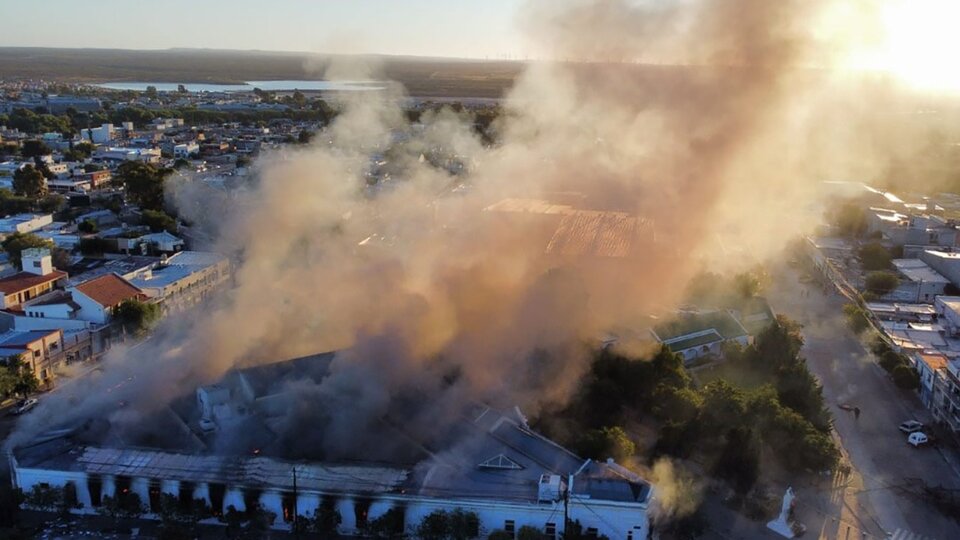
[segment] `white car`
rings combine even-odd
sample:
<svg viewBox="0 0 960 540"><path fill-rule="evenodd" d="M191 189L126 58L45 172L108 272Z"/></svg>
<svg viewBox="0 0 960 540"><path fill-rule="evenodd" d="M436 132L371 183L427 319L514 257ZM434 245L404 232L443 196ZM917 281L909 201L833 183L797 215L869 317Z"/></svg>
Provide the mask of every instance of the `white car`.
<svg viewBox="0 0 960 540"><path fill-rule="evenodd" d="M39 401L35 398L30 398L19 401L14 412L18 415L26 413L37 405Z"/></svg>
<svg viewBox="0 0 960 540"><path fill-rule="evenodd" d="M914 420L909 420L904 422L899 425L899 429L904 433L909 434L920 431L925 427L921 422Z"/></svg>
<svg viewBox="0 0 960 540"><path fill-rule="evenodd" d="M917 432L910 433L907 440L908 444L909 444L915 447L919 447L928 443L929 441L927 435L919 431L915 431Z"/></svg>

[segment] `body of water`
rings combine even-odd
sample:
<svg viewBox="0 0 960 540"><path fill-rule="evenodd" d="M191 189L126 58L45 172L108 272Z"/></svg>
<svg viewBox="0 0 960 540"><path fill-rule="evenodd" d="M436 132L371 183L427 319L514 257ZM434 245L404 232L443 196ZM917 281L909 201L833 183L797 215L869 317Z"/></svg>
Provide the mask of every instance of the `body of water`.
<svg viewBox="0 0 960 540"><path fill-rule="evenodd" d="M176 92L179 84L183 84L189 92L247 92L257 88L266 91L291 91L299 89L305 91L352 91L381 90L387 88L384 83L376 81L329 81L307 80L275 80L271 81L251 81L244 84L179 83L159 82L109 82L94 85L102 88L114 90L123 90L144 91L151 85L161 92Z"/></svg>

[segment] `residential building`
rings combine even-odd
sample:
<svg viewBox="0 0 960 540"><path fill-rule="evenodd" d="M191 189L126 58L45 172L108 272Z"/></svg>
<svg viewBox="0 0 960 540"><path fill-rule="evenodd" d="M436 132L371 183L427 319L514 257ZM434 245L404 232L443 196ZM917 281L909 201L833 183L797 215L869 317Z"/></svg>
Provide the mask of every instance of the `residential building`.
<svg viewBox="0 0 960 540"><path fill-rule="evenodd" d="M166 231L148 234L140 237L139 240L144 244L155 252L171 254L182 251L185 242L180 238Z"/></svg>
<svg viewBox="0 0 960 540"><path fill-rule="evenodd" d="M54 375L54 370L62 360L63 342L63 331L58 330L41 330L24 332L13 330L0 334L0 358L8 358L15 357L21 359L33 372L42 386L49 386L52 382Z"/></svg>
<svg viewBox="0 0 960 540"><path fill-rule="evenodd" d="M39 230L53 223L53 218L52 214L20 214L0 219L0 235L4 236L16 233L31 233Z"/></svg>
<svg viewBox="0 0 960 540"><path fill-rule="evenodd" d="M103 124L97 128L90 128L81 130L81 137L95 144L107 144L116 138L116 128L111 124Z"/></svg>
<svg viewBox="0 0 960 540"><path fill-rule="evenodd" d="M49 250L41 248L24 249L21 255L22 271L11 276L0 279L0 309L12 309L17 308L25 302L51 291L57 283L65 281L68 274L53 268Z"/></svg>
<svg viewBox="0 0 960 540"><path fill-rule="evenodd" d="M189 251L183 251L163 260L160 264L138 273L130 279L130 283L142 290L146 294L160 303L166 313L172 312L187 308L200 302L217 288L225 284L229 278L229 262L227 258L216 253Z"/></svg>
<svg viewBox="0 0 960 540"><path fill-rule="evenodd" d="M919 303L933 303L935 297L944 294L951 281L939 273L922 260L916 259L896 259L891 262L906 282L901 284L901 292L905 294L907 300Z"/></svg>
<svg viewBox="0 0 960 540"><path fill-rule="evenodd" d="M90 280L68 288L67 292L72 296L71 304L79 307L76 318L104 325L110 322L113 312L121 303L127 300L146 300L147 296L143 292L118 275L110 273Z"/></svg>
<svg viewBox="0 0 960 540"><path fill-rule="evenodd" d="M938 372L946 368L948 361L944 354L924 352L917 352L912 355L911 360L919 376L920 385L919 394L921 401L927 408L932 410L934 406L935 381L938 376Z"/></svg>
<svg viewBox="0 0 960 540"><path fill-rule="evenodd" d="M159 149L141 148L117 147L110 147L94 152L92 157L98 160L117 163L121 163L127 161L140 161L146 163L158 163L161 158L161 152Z"/></svg>
<svg viewBox="0 0 960 540"><path fill-rule="evenodd" d="M949 251L935 250L927 249L920 254L920 259L927 264L931 268L947 279L956 286L960 287L960 253L956 253Z"/></svg>
<svg viewBox="0 0 960 540"><path fill-rule="evenodd" d="M198 154L200 150L200 146L195 142L188 142L186 143L176 144L172 146L172 154L174 158L187 159Z"/></svg>

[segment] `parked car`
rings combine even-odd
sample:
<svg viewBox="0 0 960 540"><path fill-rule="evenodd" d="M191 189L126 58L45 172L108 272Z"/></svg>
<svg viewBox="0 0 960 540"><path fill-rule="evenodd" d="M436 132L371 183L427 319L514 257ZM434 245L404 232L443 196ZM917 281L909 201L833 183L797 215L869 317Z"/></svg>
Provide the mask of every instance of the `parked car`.
<svg viewBox="0 0 960 540"><path fill-rule="evenodd" d="M920 431L925 427L921 422L914 420L909 420L904 422L899 425L899 429L904 433L909 434Z"/></svg>
<svg viewBox="0 0 960 540"><path fill-rule="evenodd" d="M919 431L908 434L907 443L915 447L919 447L923 445L927 445L930 441L927 435Z"/></svg>
<svg viewBox="0 0 960 540"><path fill-rule="evenodd" d="M28 398L18 402L15 410L13 411L18 415L23 414L27 412L36 406L39 402L37 398Z"/></svg>

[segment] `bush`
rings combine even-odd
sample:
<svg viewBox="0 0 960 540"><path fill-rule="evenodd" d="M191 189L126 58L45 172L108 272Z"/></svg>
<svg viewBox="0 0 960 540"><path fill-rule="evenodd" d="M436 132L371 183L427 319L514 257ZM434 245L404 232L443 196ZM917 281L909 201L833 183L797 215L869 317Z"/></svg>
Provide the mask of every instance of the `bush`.
<svg viewBox="0 0 960 540"><path fill-rule="evenodd" d="M899 284L899 279L896 274L888 271L874 271L867 275L865 283L867 291L880 296L884 296L894 290Z"/></svg>
<svg viewBox="0 0 960 540"><path fill-rule="evenodd" d="M906 366L907 362L903 356L891 350L887 350L880 355L878 363L886 371L891 374L895 371L897 367Z"/></svg>
<svg viewBox="0 0 960 540"><path fill-rule="evenodd" d="M905 364L900 364L894 368L891 374L897 387L906 390L915 390L919 388L919 375L915 369Z"/></svg>
<svg viewBox="0 0 960 540"><path fill-rule="evenodd" d="M464 540L479 536L479 515L474 512L468 512L458 508L450 512L442 510L437 510L424 517L416 531L417 537L426 540Z"/></svg>
<svg viewBox="0 0 960 540"><path fill-rule="evenodd" d="M540 530L532 526L526 525L521 527L517 532L516 540L542 540L545 534Z"/></svg>
<svg viewBox="0 0 960 540"><path fill-rule="evenodd" d="M870 325L865 311L857 305L851 303L844 306L843 310L847 320L848 327L855 333L859 335L867 329Z"/></svg>
<svg viewBox="0 0 960 540"><path fill-rule="evenodd" d="M871 242L861 247L859 251L859 256L863 269L869 271L876 271L887 270L891 268L891 262L892 258L890 252L878 242Z"/></svg>

